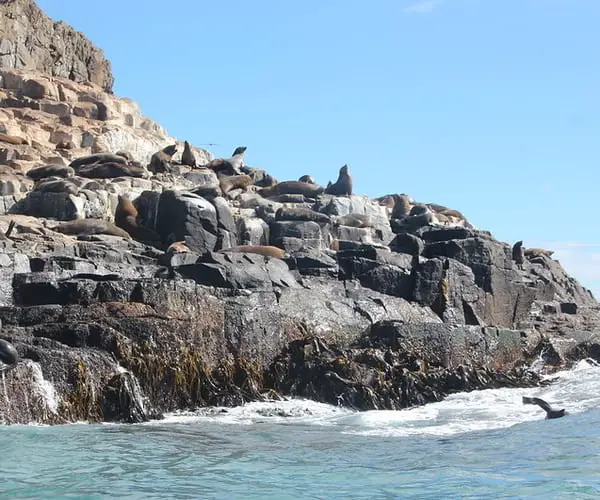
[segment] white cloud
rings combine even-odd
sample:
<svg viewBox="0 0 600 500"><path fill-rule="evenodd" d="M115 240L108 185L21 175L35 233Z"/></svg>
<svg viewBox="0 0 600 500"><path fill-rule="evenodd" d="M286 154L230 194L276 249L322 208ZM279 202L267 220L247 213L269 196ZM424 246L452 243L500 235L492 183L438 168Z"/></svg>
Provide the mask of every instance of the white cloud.
<svg viewBox="0 0 600 500"><path fill-rule="evenodd" d="M442 3L442 0L421 0L417 2L404 8L404 12L409 13L418 13L423 14L431 12Z"/></svg>

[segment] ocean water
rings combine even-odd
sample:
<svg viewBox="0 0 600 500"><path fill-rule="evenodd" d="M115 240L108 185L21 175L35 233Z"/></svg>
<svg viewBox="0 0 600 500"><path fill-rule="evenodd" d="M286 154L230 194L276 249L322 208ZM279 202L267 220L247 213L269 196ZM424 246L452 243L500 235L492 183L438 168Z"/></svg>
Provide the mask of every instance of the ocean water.
<svg viewBox="0 0 600 500"><path fill-rule="evenodd" d="M403 411L356 412L303 400L269 403L255 403L232 409L211 408L195 414L170 415L163 421L137 425L0 426L0 498L222 498L226 499L357 498L562 498L600 498L600 366L583 361L569 372L562 372L551 386L534 389L504 389L455 394L443 402ZM545 420L543 410L520 402L523 395L538 396L571 412L563 419Z"/></svg>

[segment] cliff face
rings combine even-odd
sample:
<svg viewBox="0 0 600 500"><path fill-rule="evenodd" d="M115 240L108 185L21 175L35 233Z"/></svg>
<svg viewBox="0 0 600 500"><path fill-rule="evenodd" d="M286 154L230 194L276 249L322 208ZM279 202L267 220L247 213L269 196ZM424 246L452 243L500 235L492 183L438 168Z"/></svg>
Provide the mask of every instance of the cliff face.
<svg viewBox="0 0 600 500"><path fill-rule="evenodd" d="M598 302L544 250L528 250L520 255L485 231L474 229L460 212L433 204L423 205L402 194L372 199L350 194L326 194L322 188L306 183L279 183L266 173L233 159L212 161L207 151L192 147L193 160L182 157L182 143L168 136L161 127L141 115L135 102L110 95L99 86L26 70L0 68L0 337L15 346L22 360L8 368L0 364L0 423L118 420L136 422L160 416L161 412L293 395L361 409L398 409L439 400L455 391L540 384L540 369L555 370L587 356L600 360ZM35 26L39 9L19 0L0 4L1 9L23 9L23 26ZM151 154L174 142L179 150L153 163ZM79 229L62 223L86 219L96 222ZM125 197L132 202L125 212L121 208Z"/></svg>
<svg viewBox="0 0 600 500"><path fill-rule="evenodd" d="M111 93L114 80L110 63L104 56L101 50L95 47L85 36L63 22L54 22L35 4L34 0L1 0L0 5L0 68L28 69L51 76L61 77L80 83L88 82L99 86L107 92Z"/></svg>

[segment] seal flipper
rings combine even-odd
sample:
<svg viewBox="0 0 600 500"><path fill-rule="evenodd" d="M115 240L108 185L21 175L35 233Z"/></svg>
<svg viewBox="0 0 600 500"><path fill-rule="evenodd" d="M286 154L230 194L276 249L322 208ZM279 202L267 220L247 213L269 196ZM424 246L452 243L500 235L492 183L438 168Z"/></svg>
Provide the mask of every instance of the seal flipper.
<svg viewBox="0 0 600 500"><path fill-rule="evenodd" d="M524 404L534 404L540 406L546 413L546 418L549 419L559 418L564 416L568 414L564 409L558 410L554 409L545 401L539 398L523 396L522 400Z"/></svg>

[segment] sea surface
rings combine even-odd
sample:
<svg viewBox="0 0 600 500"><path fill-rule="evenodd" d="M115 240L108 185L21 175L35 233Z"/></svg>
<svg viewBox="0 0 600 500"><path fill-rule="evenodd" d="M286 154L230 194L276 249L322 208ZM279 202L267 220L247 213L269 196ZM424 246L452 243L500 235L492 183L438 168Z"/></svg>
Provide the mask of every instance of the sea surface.
<svg viewBox="0 0 600 500"><path fill-rule="evenodd" d="M165 498L282 499L311 498L368 499L399 498L600 498L600 366L584 361L568 372L562 372L553 384L545 388L488 390L453 395L443 402L409 410L357 412L303 400L251 404L233 409L211 408L195 414L170 415L163 421L137 425L0 426L0 498ZM555 420L544 420L545 413L538 406L522 405L522 395L538 396L569 411L571 415Z"/></svg>

